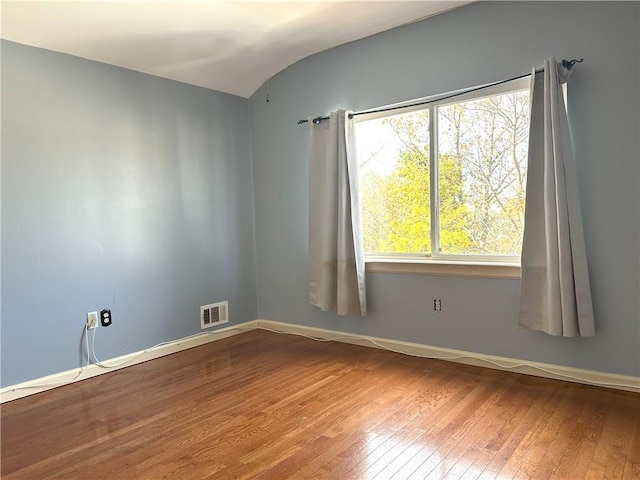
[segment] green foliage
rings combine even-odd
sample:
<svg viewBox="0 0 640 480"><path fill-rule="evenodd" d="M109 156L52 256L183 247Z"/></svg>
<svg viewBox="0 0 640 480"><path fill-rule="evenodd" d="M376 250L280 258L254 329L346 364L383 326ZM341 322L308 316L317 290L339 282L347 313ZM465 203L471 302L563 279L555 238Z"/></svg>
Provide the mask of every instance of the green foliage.
<svg viewBox="0 0 640 480"><path fill-rule="evenodd" d="M365 251L383 253L427 253L431 252L430 231L431 227L430 212L430 172L428 133L428 111L418 114L408 115L384 120L384 124L394 130L404 146L391 173L383 174L376 172L370 172L361 180L364 240Z"/></svg>
<svg viewBox="0 0 640 480"><path fill-rule="evenodd" d="M523 225L526 147L528 138L528 96L525 91L463 103L444 106L437 109L439 130L438 159L439 246L442 253L469 254L519 254ZM385 128L391 129L399 146L391 170L367 168L361 179L361 190L365 251L379 253L418 253L427 254L431 252L431 164L429 150L429 109L388 118L382 121Z"/></svg>

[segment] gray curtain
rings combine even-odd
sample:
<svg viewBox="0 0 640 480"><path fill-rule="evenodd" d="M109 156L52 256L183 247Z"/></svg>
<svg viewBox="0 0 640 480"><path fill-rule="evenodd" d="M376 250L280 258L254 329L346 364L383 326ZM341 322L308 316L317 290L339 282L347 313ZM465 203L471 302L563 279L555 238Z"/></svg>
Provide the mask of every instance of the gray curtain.
<svg viewBox="0 0 640 480"><path fill-rule="evenodd" d="M575 164L562 88L571 73L552 58L545 61L544 72L532 74L531 101L531 119L527 181L524 234L521 260L522 268L519 325L526 328L543 331L551 335L571 337L594 335L594 321Z"/></svg>
<svg viewBox="0 0 640 480"><path fill-rule="evenodd" d="M355 153L354 122L347 111L340 110L331 114L329 119L316 123L309 119L310 131L308 158L309 164L309 231L308 290L310 303L325 311L334 311L340 315L366 315L366 295L358 186L357 157Z"/></svg>

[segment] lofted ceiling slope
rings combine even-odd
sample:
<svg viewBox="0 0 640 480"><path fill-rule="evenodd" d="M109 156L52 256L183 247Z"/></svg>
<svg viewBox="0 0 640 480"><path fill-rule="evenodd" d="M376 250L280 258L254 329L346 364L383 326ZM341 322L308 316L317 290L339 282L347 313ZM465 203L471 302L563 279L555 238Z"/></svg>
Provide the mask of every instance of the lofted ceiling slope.
<svg viewBox="0 0 640 480"><path fill-rule="evenodd" d="M265 81L297 61L324 50L450 10L471 2L458 0L436 1L244 1L240 0L162 1L113 1L107 0L41 1L4 0L1 4L1 37L8 40L81 57L244 97L250 97Z"/></svg>

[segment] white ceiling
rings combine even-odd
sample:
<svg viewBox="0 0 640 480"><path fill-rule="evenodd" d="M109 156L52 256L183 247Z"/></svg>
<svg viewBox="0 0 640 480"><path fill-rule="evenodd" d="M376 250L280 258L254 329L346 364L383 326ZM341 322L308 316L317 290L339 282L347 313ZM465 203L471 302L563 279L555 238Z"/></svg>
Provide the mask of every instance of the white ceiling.
<svg viewBox="0 0 640 480"><path fill-rule="evenodd" d="M464 5L471 1L329 1L325 0L285 1L202 0L198 1L119 1L107 0L43 1L1 0L1 37L8 40L77 56L249 98L269 78L299 60L321 51Z"/></svg>

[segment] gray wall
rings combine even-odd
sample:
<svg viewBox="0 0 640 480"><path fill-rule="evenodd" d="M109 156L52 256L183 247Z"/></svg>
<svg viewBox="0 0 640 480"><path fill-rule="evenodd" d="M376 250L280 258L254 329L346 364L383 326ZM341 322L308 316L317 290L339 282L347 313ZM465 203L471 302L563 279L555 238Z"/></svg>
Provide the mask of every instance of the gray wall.
<svg viewBox="0 0 640 480"><path fill-rule="evenodd" d="M230 325L256 319L255 255L248 100L98 63L2 41L2 310L1 341L2 385L8 385L80 366L79 347L86 312L111 307L115 323L109 328L98 328L96 345L100 358L107 359L199 332L199 305L229 300Z"/></svg>
<svg viewBox="0 0 640 480"><path fill-rule="evenodd" d="M258 315L262 318L537 361L629 375L640 375L639 264L639 61L639 4L635 2L480 2L442 15L313 56L278 74L270 83L270 103L265 103L265 90L258 91L251 99L258 284ZM306 301L307 207L307 175L306 152L308 127L295 125L297 118L327 113L338 108L364 109L476 85L526 73L549 57L563 58L585 57L570 83L569 106L577 160L597 330L595 338L577 339L558 338L516 328L520 281L371 273L367 279L370 314L364 318L339 318L311 307ZM430 304L435 296L443 299L443 311L435 315Z"/></svg>

